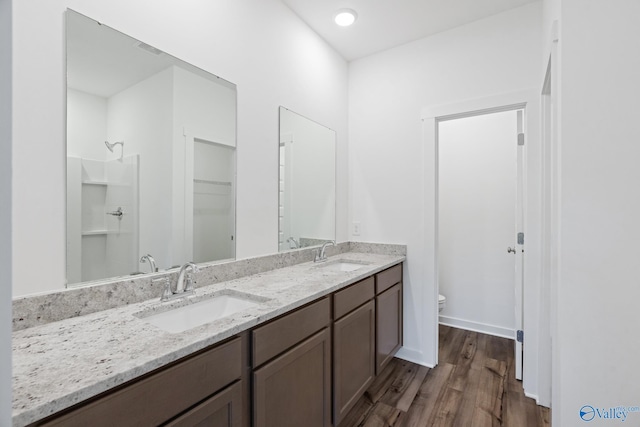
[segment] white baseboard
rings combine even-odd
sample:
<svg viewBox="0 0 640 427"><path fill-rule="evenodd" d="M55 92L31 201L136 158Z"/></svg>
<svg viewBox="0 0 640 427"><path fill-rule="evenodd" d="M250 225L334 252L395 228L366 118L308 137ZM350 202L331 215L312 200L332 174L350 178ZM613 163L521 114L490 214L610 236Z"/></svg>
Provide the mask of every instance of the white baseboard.
<svg viewBox="0 0 640 427"><path fill-rule="evenodd" d="M472 331L515 340L515 331L511 329L498 326L481 323L457 318L439 315L439 323L443 325Z"/></svg>
<svg viewBox="0 0 640 427"><path fill-rule="evenodd" d="M537 394L527 393L525 389L524 393L525 397L527 397L535 400L537 405L541 406L540 405L539 398Z"/></svg>
<svg viewBox="0 0 640 427"><path fill-rule="evenodd" d="M411 349L405 347L401 347L395 355L395 357L404 360L430 368L434 368L435 365L426 361L423 353L417 350Z"/></svg>
<svg viewBox="0 0 640 427"><path fill-rule="evenodd" d="M527 397L535 400L537 405L540 406L548 408L550 408L550 404L541 402L539 396L536 394L531 393L527 393L525 389L524 394Z"/></svg>

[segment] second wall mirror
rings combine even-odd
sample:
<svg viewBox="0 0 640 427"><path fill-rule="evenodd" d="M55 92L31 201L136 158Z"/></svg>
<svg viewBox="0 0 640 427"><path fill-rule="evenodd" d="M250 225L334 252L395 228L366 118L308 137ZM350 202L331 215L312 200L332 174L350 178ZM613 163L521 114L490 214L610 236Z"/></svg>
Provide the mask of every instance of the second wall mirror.
<svg viewBox="0 0 640 427"><path fill-rule="evenodd" d="M286 108L279 107L279 237L279 250L283 251L321 244L328 240L335 240L336 236L336 132Z"/></svg>

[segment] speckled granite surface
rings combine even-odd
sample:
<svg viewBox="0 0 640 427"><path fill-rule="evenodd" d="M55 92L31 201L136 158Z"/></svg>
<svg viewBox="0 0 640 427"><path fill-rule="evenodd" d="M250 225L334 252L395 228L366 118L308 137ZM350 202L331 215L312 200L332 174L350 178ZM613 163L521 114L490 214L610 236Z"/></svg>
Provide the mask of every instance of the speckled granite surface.
<svg viewBox="0 0 640 427"><path fill-rule="evenodd" d="M340 253L343 249L337 248L332 258L365 262L365 267L349 272L331 271L311 262L295 263L286 267L286 260L281 263L261 259L238 261L233 268L260 272L220 282L217 277L203 274L198 278L197 299L225 290L234 290L255 296L260 303L256 306L211 323L177 334L167 333L137 317L142 312L163 309L158 297L142 302L130 303L116 307L16 331L13 335L13 426L24 426L201 349L262 323L404 260L404 246L384 245L358 244L361 251ZM303 256L298 253L285 253L284 258ZM267 271L268 266L275 269Z"/></svg>
<svg viewBox="0 0 640 427"><path fill-rule="evenodd" d="M13 299L12 322L14 331L20 330L52 322L145 301L161 295L163 285L152 280L169 275L173 281L177 276L177 268L169 271L143 275L123 277L96 282L85 286L66 289L56 292L17 298ZM307 248L300 250L294 250L248 259L199 264L200 271L196 276L196 280L201 283L211 284L235 279L277 268L287 267L312 260L316 248ZM352 243L346 242L334 247L327 247L327 256L350 251ZM359 244L382 250L389 245Z"/></svg>

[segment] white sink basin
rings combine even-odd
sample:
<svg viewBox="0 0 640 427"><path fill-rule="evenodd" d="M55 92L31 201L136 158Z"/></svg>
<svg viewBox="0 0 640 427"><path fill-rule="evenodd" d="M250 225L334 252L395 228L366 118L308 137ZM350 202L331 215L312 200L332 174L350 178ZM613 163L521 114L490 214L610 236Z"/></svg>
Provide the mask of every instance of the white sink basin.
<svg viewBox="0 0 640 427"><path fill-rule="evenodd" d="M151 324L167 332L174 333L182 332L217 320L258 305L263 302L242 294L222 294L213 296L198 302L173 308L162 312L145 316L143 312L140 319Z"/></svg>
<svg viewBox="0 0 640 427"><path fill-rule="evenodd" d="M347 272L354 271L363 267L368 264L355 261L337 260L339 261L333 261L323 265L319 267L327 270L343 272Z"/></svg>

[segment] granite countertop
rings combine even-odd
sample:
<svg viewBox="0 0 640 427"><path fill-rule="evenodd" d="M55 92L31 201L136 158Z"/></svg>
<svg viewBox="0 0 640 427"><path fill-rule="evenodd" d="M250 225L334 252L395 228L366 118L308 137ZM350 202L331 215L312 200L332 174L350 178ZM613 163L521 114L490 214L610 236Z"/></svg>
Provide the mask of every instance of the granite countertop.
<svg viewBox="0 0 640 427"><path fill-rule="evenodd" d="M259 303L255 306L210 323L179 333L167 333L139 318L141 312L162 311L169 304L181 304L181 302L160 303L159 298L29 328L13 333L13 426L24 426L57 412L206 347L214 344L403 261L405 256L352 252L347 252L329 258L328 264L335 259L367 262L362 268L349 272L332 271L323 267L327 263L306 262L207 286L203 282L197 285L195 301L215 293L238 292L247 294Z"/></svg>

